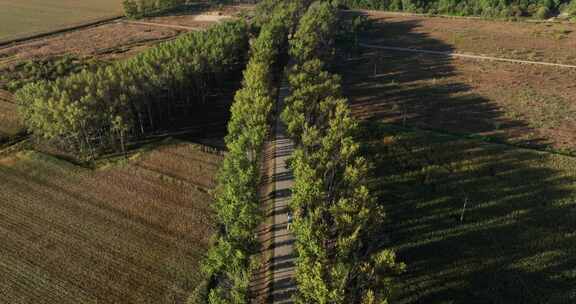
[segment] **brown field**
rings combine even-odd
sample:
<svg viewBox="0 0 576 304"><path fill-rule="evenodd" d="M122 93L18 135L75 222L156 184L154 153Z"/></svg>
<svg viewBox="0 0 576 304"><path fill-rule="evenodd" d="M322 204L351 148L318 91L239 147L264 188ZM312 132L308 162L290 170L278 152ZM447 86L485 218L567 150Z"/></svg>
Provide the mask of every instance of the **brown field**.
<svg viewBox="0 0 576 304"><path fill-rule="evenodd" d="M524 65L465 59L451 59L439 56L389 51L377 51L365 49L363 54L352 59L342 67L347 92L352 98L354 112L364 118L377 119L385 122L436 130L470 136L478 136L528 146L576 153L576 70L532 65ZM370 43L428 48L432 44L438 49L460 49L464 47L435 37L437 27L417 18L409 22L412 27L405 27L406 20L383 19L373 32L363 38ZM434 22L454 22L455 29L463 22L488 23L484 21L470 21L430 18ZM526 38L526 46L538 40ZM546 24L526 24L546 28ZM486 37L492 37L492 32L487 30ZM500 46L494 41L494 50ZM507 40L503 40L501 44L507 46ZM520 26L517 22L509 26ZM402 41L412 41L403 45Z"/></svg>
<svg viewBox="0 0 576 304"><path fill-rule="evenodd" d="M536 61L543 61L576 65L576 24L514 22L444 18L438 17L408 17L389 15L385 13L376 13L369 16L375 19L388 24L372 42L384 45L389 45L403 47L412 47L435 50L448 51Z"/></svg>
<svg viewBox="0 0 576 304"><path fill-rule="evenodd" d="M131 24L124 22L114 22L97 26L15 44L0 48L0 73L6 73L6 67L26 60L41 58L46 58L68 54L72 54L79 57L95 57L101 60L115 60L130 57L157 43L170 39L186 31L182 29L136 24ZM205 11L190 12L177 15L148 18L141 21L156 23L180 25L198 28L205 28L217 23L220 19L237 14L242 10L251 9L251 6L225 6ZM0 139L22 132L23 127L16 115L16 107L12 102L11 96L6 92L0 91Z"/></svg>
<svg viewBox="0 0 576 304"><path fill-rule="evenodd" d="M0 29L0 40L10 39L23 35L40 32L45 32L61 28L67 26L108 16L119 15L123 14L120 0L85 0L81 1L67 0L0 0L0 20L2 20L2 26Z"/></svg>
<svg viewBox="0 0 576 304"><path fill-rule="evenodd" d="M350 98L353 112L362 122L366 156L375 166L373 188L388 210L390 243L407 266L407 271L398 277L394 303L488 303L563 304L576 302L576 241L574 215L576 211L576 157L542 151L548 149L576 153L576 71L546 67L461 59L410 53L366 50L339 66L345 92ZM548 25L436 18L387 17L380 20L373 32L362 36L363 41L376 44L508 56L516 48L533 50L542 57L530 58L519 52L515 58L574 63L573 50L565 46L575 42L572 32L559 40L565 47L559 47L548 38L531 35L532 31L550 29Z"/></svg>
<svg viewBox="0 0 576 304"><path fill-rule="evenodd" d="M0 66L32 58L43 58L67 54L74 54L78 56L95 56L101 59L115 59L131 56L154 44L171 38L186 31L181 29L127 23L123 21L118 21L97 26L24 42L0 48ZM250 9L250 6L240 7L224 6L220 8L203 11L193 11L176 15L147 18L139 21L164 24L180 25L195 28L205 28L215 24L226 16L231 16L245 9Z"/></svg>
<svg viewBox="0 0 576 304"><path fill-rule="evenodd" d="M93 170L88 170L37 152L23 152L0 160L0 269L0 303L182 303L200 279L198 264L204 254L213 226L209 205L212 199L208 192L214 185L214 175L223 157L217 154L202 152L197 145L181 143L166 146L132 160L125 165Z"/></svg>

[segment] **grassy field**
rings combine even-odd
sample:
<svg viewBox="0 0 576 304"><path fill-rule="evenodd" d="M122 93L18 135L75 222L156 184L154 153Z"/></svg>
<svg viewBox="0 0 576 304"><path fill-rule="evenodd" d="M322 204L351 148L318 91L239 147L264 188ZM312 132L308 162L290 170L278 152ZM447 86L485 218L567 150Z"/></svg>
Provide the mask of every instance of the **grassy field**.
<svg viewBox="0 0 576 304"><path fill-rule="evenodd" d="M24 152L0 159L0 276L0 303L183 303L186 297L197 284L200 276L198 266L214 227L209 206L212 197L207 193L214 185L213 177L222 159L221 155L205 152L195 145L182 143L169 145L143 154L124 165L88 170L38 152Z"/></svg>
<svg viewBox="0 0 576 304"><path fill-rule="evenodd" d="M373 182L389 212L391 242L395 247L401 259L408 264L407 272L398 278L398 293L395 303L574 303L576 299L576 222L576 158L533 151L419 130L407 129L381 124L373 124L366 138L367 154L376 165L377 179Z"/></svg>
<svg viewBox="0 0 576 304"><path fill-rule="evenodd" d="M572 153L576 152L576 88L573 83L576 72L559 69L446 58L428 55L366 50L338 66L344 80L344 91L350 98L354 114L363 121L366 155L376 166L373 184L389 214L390 243L408 266L407 272L399 277L395 303L466 303L576 303L576 287L576 158L546 150ZM364 42L398 46L474 52L474 39L481 53L497 55L521 45L543 55L534 59L549 59L563 52L559 59L569 59L568 49L535 47L546 42L530 40L530 35L522 35L521 25L480 21L483 25L473 29L459 20L415 18L383 18L373 32L362 37ZM519 35L514 39L505 39L504 24ZM453 40L459 30L472 35L464 34Z"/></svg>
<svg viewBox="0 0 576 304"><path fill-rule="evenodd" d="M0 20L2 20L2 25L0 28L0 40L10 39L15 37L32 33L49 31L70 25L118 14L122 12L121 4L121 0L85 0L81 1L71 0L0 0Z"/></svg>

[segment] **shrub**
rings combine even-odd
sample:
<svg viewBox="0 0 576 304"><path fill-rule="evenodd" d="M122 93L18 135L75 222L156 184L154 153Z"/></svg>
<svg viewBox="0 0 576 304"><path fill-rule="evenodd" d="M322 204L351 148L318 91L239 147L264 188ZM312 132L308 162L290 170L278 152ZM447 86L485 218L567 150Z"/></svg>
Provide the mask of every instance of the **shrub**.
<svg viewBox="0 0 576 304"><path fill-rule="evenodd" d="M542 6L538 8L535 14L535 17L539 19L546 19L550 17L550 13L551 13L550 9L547 7Z"/></svg>

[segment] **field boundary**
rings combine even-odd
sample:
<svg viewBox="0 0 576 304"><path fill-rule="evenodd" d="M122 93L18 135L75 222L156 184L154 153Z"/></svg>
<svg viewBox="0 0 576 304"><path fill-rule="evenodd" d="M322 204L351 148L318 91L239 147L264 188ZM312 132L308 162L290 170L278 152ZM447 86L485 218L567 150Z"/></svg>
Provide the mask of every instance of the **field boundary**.
<svg viewBox="0 0 576 304"><path fill-rule="evenodd" d="M181 25L169 24L157 23L140 21L126 20L123 22L126 24L140 25L153 26L171 28L175 29L188 30L195 31L199 31L203 30L202 28L198 27L194 27Z"/></svg>
<svg viewBox="0 0 576 304"><path fill-rule="evenodd" d="M80 23L73 24L57 29L45 32L40 32L23 34L14 38L9 38L0 40L0 48L12 46L15 44L23 42L28 42L31 40L48 37L54 35L65 33L87 28L98 26L116 21L117 20L124 18L124 14L116 14L118 15L109 16L96 19Z"/></svg>
<svg viewBox="0 0 576 304"><path fill-rule="evenodd" d="M447 51L438 51L419 49L410 48L406 48L387 46L382 46L360 43L359 46L367 48L388 50L406 52L419 53L444 56L456 58L464 58L484 60L505 62L523 64L527 64L549 66L565 68L571 68L576 69L576 65L572 65L555 63L514 59L496 57L477 55L472 55Z"/></svg>

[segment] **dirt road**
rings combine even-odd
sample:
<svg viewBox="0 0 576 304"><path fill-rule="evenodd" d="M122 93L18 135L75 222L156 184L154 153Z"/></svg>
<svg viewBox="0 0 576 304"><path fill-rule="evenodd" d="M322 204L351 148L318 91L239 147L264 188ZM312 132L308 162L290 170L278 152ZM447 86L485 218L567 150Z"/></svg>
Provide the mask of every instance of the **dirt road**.
<svg viewBox="0 0 576 304"><path fill-rule="evenodd" d="M284 104L284 99L289 93L288 84L286 80L281 86L276 107L277 118L271 139L267 144L265 150L264 180L261 191L261 195L263 199L263 206L267 213L267 219L260 232L263 250L263 262L262 267L254 279L252 286L254 298L253 303L292 303L292 296L296 287L294 279L294 237L291 232L287 230L289 205L293 183L292 173L287 167L287 161L293 150L293 142L287 137L285 127L279 118Z"/></svg>
<svg viewBox="0 0 576 304"><path fill-rule="evenodd" d="M548 66L566 68L571 68L576 69L576 65L561 64L555 63L536 61L532 61L512 59L478 55L464 54L452 52L438 51L419 49L388 46L373 45L369 44L360 43L359 46L366 48L378 49L394 51L407 52L427 54L438 55L452 57L456 57L473 59L495 61L523 64L543 65Z"/></svg>

